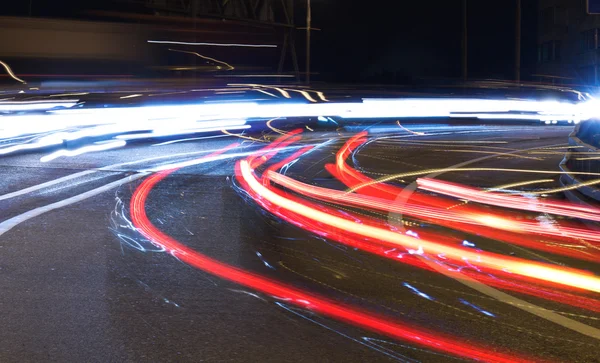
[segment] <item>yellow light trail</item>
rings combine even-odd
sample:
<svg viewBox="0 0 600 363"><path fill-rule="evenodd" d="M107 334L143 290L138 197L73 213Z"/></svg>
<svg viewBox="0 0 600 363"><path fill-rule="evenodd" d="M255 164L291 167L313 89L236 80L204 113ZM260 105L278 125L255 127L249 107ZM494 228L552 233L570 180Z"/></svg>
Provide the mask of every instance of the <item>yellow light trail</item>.
<svg viewBox="0 0 600 363"><path fill-rule="evenodd" d="M542 158L527 156L520 155L508 153L498 152L489 151L475 150L466 150L460 149L450 150L446 150L434 149L434 151L450 152L469 153L477 153L490 154L500 156L507 156L517 158L536 160L543 160Z"/></svg>
<svg viewBox="0 0 600 363"><path fill-rule="evenodd" d="M280 97L276 95L261 89L256 88L258 89L254 89L252 90L257 91L270 96L275 98L279 98Z"/></svg>
<svg viewBox="0 0 600 363"><path fill-rule="evenodd" d="M557 174L578 175L600 176L600 173L580 172L568 172L556 171L534 170L514 169L492 168L439 168L437 169L430 169L413 172L389 175L366 183L362 183L352 188L347 189L347 193L351 193L365 187L397 179L423 175L433 173L457 172L470 171L485 171L508 172L525 173L544 174L559 175Z"/></svg>
<svg viewBox="0 0 600 363"><path fill-rule="evenodd" d="M600 159L600 156L595 156L597 157L590 157L582 158L584 157L576 158L574 159L577 160L595 160Z"/></svg>
<svg viewBox="0 0 600 363"><path fill-rule="evenodd" d="M312 98L308 92L303 90L293 89L286 88L285 90L288 91L298 92L299 93L309 101L312 102L316 103L318 101L313 98Z"/></svg>
<svg viewBox="0 0 600 363"><path fill-rule="evenodd" d="M227 63L210 57L204 56L196 52L180 50L172 49L168 49L171 51L185 53L192 54L197 56L203 59L215 62L224 65L230 69L225 69L227 70L231 70L235 69L234 67Z"/></svg>
<svg viewBox="0 0 600 363"><path fill-rule="evenodd" d="M388 230L372 226L360 224L321 211L284 197L272 191L260 183L254 176L247 160L242 160L239 165L242 176L252 190L269 202L296 214L369 239L373 238L406 248L438 254L442 253L450 257L472 261L480 265L496 269L503 269L519 275L600 293L600 278L585 272L572 269L564 269L539 263L523 261L494 254L481 254L474 251L446 245L422 239L418 239Z"/></svg>
<svg viewBox="0 0 600 363"><path fill-rule="evenodd" d="M291 98L290 94L285 90L281 88L273 86L270 86L258 84L242 84L230 83L232 84L228 84L228 86L247 86L254 87L259 89L261 88L272 89L277 91L285 98Z"/></svg>
<svg viewBox="0 0 600 363"><path fill-rule="evenodd" d="M478 144L474 145L462 144L440 144L438 143L432 144L425 140L419 139L421 140L411 140L403 139L396 142L390 143L387 144L399 144L406 143L406 145L401 145L408 147L414 145L418 146L423 145L423 146L450 147L476 148L481 148L499 150L509 151L513 152L515 151L519 151L519 149L503 147L498 147L482 145ZM384 144L383 140L378 140L374 141L380 144Z"/></svg>
<svg viewBox="0 0 600 363"><path fill-rule="evenodd" d="M287 133L282 130L278 129L272 126L271 123L275 120L279 119L281 117L277 117L272 119L266 122L266 126L275 132L279 134L284 135Z"/></svg>
<svg viewBox="0 0 600 363"><path fill-rule="evenodd" d="M528 185L545 183L552 182L555 180L553 179L541 179L537 180L533 180L514 183L501 185L491 188L489 188L484 191L489 192L490 192L513 188L524 186Z"/></svg>
<svg viewBox="0 0 600 363"><path fill-rule="evenodd" d="M557 151L530 151L527 153L534 154L539 154L558 155L565 155L564 151L561 152ZM594 155L599 155L600 153L596 152L571 152L568 154L573 155L591 155L596 154Z"/></svg>
<svg viewBox="0 0 600 363"><path fill-rule="evenodd" d="M329 101L325 96L323 92L319 91L312 91L315 92L317 95L322 101L329 102Z"/></svg>
<svg viewBox="0 0 600 363"><path fill-rule="evenodd" d="M542 150L546 150L561 149L578 148L583 148L583 146L577 146L567 145L569 146L552 147L543 147L539 149Z"/></svg>
<svg viewBox="0 0 600 363"><path fill-rule="evenodd" d="M398 122L396 122L399 127L408 132L415 135L425 135L425 133L423 132L416 132L411 130L407 128L402 125L401 124L399 120L396 121Z"/></svg>
<svg viewBox="0 0 600 363"><path fill-rule="evenodd" d="M600 179L596 179L594 180L588 181L575 184L564 187L557 188L540 191L526 192L529 194L539 195L540 194L551 194L565 191L574 190L584 186L588 186L600 184Z"/></svg>
<svg viewBox="0 0 600 363"><path fill-rule="evenodd" d="M0 63L5 69L11 78L24 84L26 84L26 82L15 75L10 67L5 62L1 61L0 62Z"/></svg>
<svg viewBox="0 0 600 363"><path fill-rule="evenodd" d="M221 130L221 132L227 135L232 136L238 137L242 139L244 139L261 142L265 142L267 141L248 136L237 134L230 133L229 131L225 130Z"/></svg>
<svg viewBox="0 0 600 363"><path fill-rule="evenodd" d="M411 143L429 143L434 144L439 143L443 144L447 143L462 144L505 144L509 142L503 141L461 141L455 140L439 141L425 140L427 141L420 140L416 141L412 140L402 140L402 142Z"/></svg>

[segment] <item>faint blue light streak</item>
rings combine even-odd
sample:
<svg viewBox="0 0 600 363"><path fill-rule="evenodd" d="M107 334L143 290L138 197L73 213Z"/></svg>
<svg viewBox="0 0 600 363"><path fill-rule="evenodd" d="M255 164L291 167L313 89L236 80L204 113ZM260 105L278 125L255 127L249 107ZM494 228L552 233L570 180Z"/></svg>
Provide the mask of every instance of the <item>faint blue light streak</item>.
<svg viewBox="0 0 600 363"><path fill-rule="evenodd" d="M487 316L493 317L497 317L495 315L473 304L463 299L459 299L460 302L474 309Z"/></svg>
<svg viewBox="0 0 600 363"><path fill-rule="evenodd" d="M435 300L430 296L422 292L416 288L411 285L407 283L403 283L403 285L412 291L419 296L420 296L431 301Z"/></svg>

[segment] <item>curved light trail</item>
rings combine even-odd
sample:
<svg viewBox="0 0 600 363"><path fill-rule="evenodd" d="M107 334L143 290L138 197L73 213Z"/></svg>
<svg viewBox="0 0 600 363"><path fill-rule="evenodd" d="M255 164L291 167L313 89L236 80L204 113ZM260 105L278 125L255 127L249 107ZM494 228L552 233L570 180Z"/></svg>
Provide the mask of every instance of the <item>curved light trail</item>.
<svg viewBox="0 0 600 363"><path fill-rule="evenodd" d="M262 139L229 131L253 128L257 123L278 134L278 138L255 152L225 153L239 146L234 144L198 159L181 158L179 162L149 167L142 172L156 172L141 183L133 194L130 205L131 224L157 247L189 265L223 279L271 296L280 304L292 305L424 348L468 359L495 362L531 361L537 358L516 355L465 342L459 337L450 337L311 292L219 261L184 245L154 226L146 214L146 201L155 186L180 168L227 159L240 159L235 166L236 188L264 210L288 223L332 242L413 267L459 279L472 280L503 290L600 313L600 277L587 271L489 252L470 241L456 236L477 236L491 243L498 241L563 257L567 260L597 262L600 258L600 234L571 221L555 220L541 222L528 217L527 212L600 222L600 209L512 193L502 193L497 190L551 181L547 179L508 184L487 190L430 178L416 178L419 189L399 203L404 187L385 183L401 178L417 177L434 172L494 171L560 175L560 171L481 168L443 168L405 172L373 179L350 165L349 157L366 145L368 133L361 132L349 138L335 154L335 162L322 168L349 189L339 190L317 186L285 174L311 151L342 138L327 139L315 137L304 143L300 129L290 131L273 127L272 120L299 117L317 117L321 121L334 117L345 119L423 117L462 117L551 120L581 120L591 115L590 107L567 103L500 100L438 99L388 100L364 99L360 102L330 103L321 91L249 84L245 85L278 99L291 98L294 92L305 98L301 102L277 103L232 102L228 103L133 107L55 109L74 107L78 100L60 100L33 103L1 102L0 140L4 140L0 155L25 150L60 146L73 141L81 142L78 148L57 150L41 158L44 163L60 157L123 147L131 140L216 132L250 141L268 142L267 135ZM401 230L382 218L384 212L409 216L410 230ZM68 176L0 197L7 199L75 178ZM432 302L434 297L405 281L400 288ZM463 299L461 304L489 318L501 318L493 313ZM407 129L398 120L395 132L402 130L419 139L431 134ZM452 142L430 140L423 143L441 148ZM515 156L511 148L509 152L483 151L494 155ZM20 115L21 108L45 114ZM445 234L430 226L451 230L454 234ZM462 149L456 152L482 152ZM573 173L599 176L595 173ZM124 98L143 95L136 93ZM462 146L467 142L455 141Z"/></svg>
<svg viewBox="0 0 600 363"><path fill-rule="evenodd" d="M246 160L241 160L240 165L241 176L251 189L263 198L280 207L304 217L316 220L339 229L345 230L366 238L375 238L403 248L415 250L421 249L433 254L442 254L459 259L474 261L479 265L501 270L506 268L512 273L532 278L551 282L596 292L600 292L600 278L588 273L581 271L566 269L559 269L552 266L539 263L526 262L513 258L503 257L498 255L473 252L465 249L443 245L433 241L419 239L380 228L357 224L348 220L334 216L285 198L275 193L261 184L252 174L252 170Z"/></svg>
<svg viewBox="0 0 600 363"><path fill-rule="evenodd" d="M222 263L185 246L162 232L151 223L145 212L145 204L149 194L155 185L178 169L171 169L152 175L141 183L133 194L130 206L132 221L138 231L158 246L184 262L216 276L270 295L285 303L294 305L389 336L400 340L407 341L438 351L449 353L461 357L492 362L524 362L532 360L529 358L500 353L422 331L404 324L397 323L387 318L377 316L338 302L333 301L315 294L311 294L268 278ZM242 160L242 173L247 176L248 161ZM260 184L257 180L253 179L252 184Z"/></svg>

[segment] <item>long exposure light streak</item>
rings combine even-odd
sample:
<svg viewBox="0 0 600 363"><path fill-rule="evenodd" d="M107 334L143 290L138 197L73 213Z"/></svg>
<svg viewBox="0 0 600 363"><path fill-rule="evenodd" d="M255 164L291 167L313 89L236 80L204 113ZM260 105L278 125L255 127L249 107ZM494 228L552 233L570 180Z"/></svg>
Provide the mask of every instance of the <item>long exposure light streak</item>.
<svg viewBox="0 0 600 363"><path fill-rule="evenodd" d="M1 110L1 106L18 104L14 102L0 103L0 154L48 147L42 162L125 146L139 139L169 137L162 146L217 132L217 137L238 137L240 142L215 151L211 146L195 144L149 149L163 161L152 160L132 167L106 169L111 178L137 170L142 172L85 194L86 198L153 172L132 193L128 214L124 206L132 189L119 190L117 217L130 231L114 229L122 246L129 245L143 253L166 253L173 256L173 262L182 262L239 288L241 292L261 299L263 304L278 305L305 314L338 321L363 329L403 342L403 349L426 350L478 361L538 361L537 357L514 355L500 347L485 347L467 339L480 330L482 340L502 329L536 334L535 323L547 313L575 317L571 320L594 319L599 310L600 279L594 266L600 258L600 234L581 223L563 217L600 222L600 209L537 196L576 187L544 189L539 186L522 191L508 189L557 181L551 178L510 183L487 189L440 180L425 174L446 172L467 173L485 172L489 174L524 173L553 177L568 174L600 177L600 173L574 173L535 169L537 162L554 156L515 154L525 150L502 148L501 152L470 150L514 145L510 135L502 138L511 141L455 141L426 140L440 131L431 126L432 135L403 128L402 117L429 117L478 117L482 115L508 119L571 120L588 117L593 110L558 102L511 101L446 99L424 100L368 100L328 104L324 94L291 86L249 85L274 100L251 102L231 95L231 103L88 108L86 102L24 111L36 111L25 115L19 109ZM219 161L229 171L235 162L235 178L220 179L251 206L257 207L269 231L277 230L278 244L249 234L252 262L242 261L238 267L212 257L160 230L153 222L169 224L169 217L187 238L203 238L191 225L181 226L192 218L187 210L159 209L158 218L150 220L149 199L156 195L156 204L162 209L163 187L176 196L173 189L185 184L165 179L183 168ZM428 151L482 153L520 158L535 166L531 169L473 168L459 167L418 170L431 166L444 165L417 159ZM508 302L452 280L469 281L522 299L510 300L543 312L521 322ZM76 180L74 175L13 192L0 199L16 198L30 192L49 193L97 180ZM301 137L302 127L312 131L313 124L303 124L295 117L306 117L323 122L337 116L342 132L317 132ZM369 135L364 131L346 139L353 129L365 128L364 122L346 122L364 117L375 121L388 117L390 124ZM295 275L282 270L283 260L298 255L315 261ZM26 218L50 210L43 206L0 224L12 228ZM540 336L549 341L576 341L571 335L543 332ZM381 171L362 164L362 157L381 158L386 165ZM360 296L372 290L360 289L366 278L373 278L373 291L382 291L382 296ZM452 314L461 322L449 328L435 325ZM186 181L204 178L205 169L195 169ZM376 279L385 274L395 279L382 283ZM107 152L107 158L124 157L120 152ZM218 165L205 171L213 175L221 172ZM232 132L251 128L256 134ZM599 339L597 328L593 334L583 338ZM270 142L263 146L243 140ZM405 155L397 150L415 148ZM243 92L227 88L222 93ZM594 185L596 179L578 185ZM302 125L290 131L289 124ZM69 204L83 200L68 198ZM201 202L191 208L205 208ZM490 186L506 181L499 178ZM570 334L582 333L571 327ZM243 269L251 265L257 272ZM101 159L91 155L92 163ZM284 235L292 229L294 237ZM397 169L408 164L407 171Z"/></svg>
<svg viewBox="0 0 600 363"><path fill-rule="evenodd" d="M242 186L258 204L270 212L288 222L318 235L367 252L420 268L429 269L429 267L418 260L410 258L408 253L401 253L395 248L390 248L387 244L377 245L372 245L372 239L351 235L344 230L327 225L323 225L320 221L295 214L268 202L258 194L251 191L245 182L240 179ZM489 271L497 276L488 275L478 267L476 273L469 270L460 268L455 271L457 275L452 277L458 279L470 277L486 284L502 289L543 298L593 311L600 311L600 305L597 300L560 291L561 286L550 281L545 282L551 289L530 285L530 281L524 280L520 282L511 281L520 276L501 269L493 269ZM273 171L284 163L298 156L297 153L266 169L263 174L263 184L268 187L268 176L276 175L276 182L283 185L287 188L314 198L328 200L332 202L344 204L349 200L343 191L336 192L326 188L322 194L309 193L296 187L297 184L303 184L296 181L290 184L285 182L286 178ZM341 214L334 209L322 207L287 195L285 197L318 209L328 214L348 219L354 222L362 224L369 223L373 226L391 227L365 220L364 218L351 217L348 213ZM507 232L492 233L484 229L489 237L500 240L507 239L512 243L521 244L531 247L532 245L527 239L517 235L509 237ZM364 204L352 203L348 204L376 210L379 205L383 206L382 210L389 210L390 201L378 202L368 201ZM454 243L439 235L424 234L421 230L422 237L429 239L435 239L450 245ZM532 246L555 252L553 245L547 241L542 244ZM468 224L449 224L450 228L457 228L469 231ZM595 261L598 257L586 254L580 255L577 251L571 255L581 258L585 257ZM443 214L441 218L432 219L434 223L443 224L448 222ZM278 140L284 139L288 143L298 137L287 135ZM450 262L445 254L438 254L440 259L443 255L444 264ZM420 237L411 231L406 231L407 235L418 238ZM260 164L252 162L249 157L249 164L257 168ZM456 260L456 264L463 265L465 260ZM309 185L309 190L314 191L320 189ZM410 213L416 211L420 208L409 208ZM483 230L479 229L471 232L479 234ZM296 134L301 130L294 130L291 134ZM336 170L328 168L335 175ZM360 136L354 141L361 142ZM510 281L501 280L502 276ZM420 248L413 251L424 251ZM543 281L537 280L536 285ZM261 162L267 161L261 158ZM451 268L447 273L455 269ZM428 215L424 213L421 217ZM471 266L472 261L467 264Z"/></svg>
<svg viewBox="0 0 600 363"><path fill-rule="evenodd" d="M355 205L359 205L367 208L384 210L393 213L398 213L416 217L428 222L480 236L557 254L563 255L585 260L596 261L600 258L598 248L591 244L577 239L571 244L560 243L563 229L552 228L536 223L524 223L516 219L507 219L501 216L496 216L484 210L464 211L456 212L456 208L463 209L467 208L465 204L438 204L444 200L427 196L412 194L414 201L406 200L402 203L397 203L396 197L401 192L391 187L378 185L374 190L361 189L369 196L376 196L377 203L366 204L348 200L347 202ZM343 182L349 185L361 181L330 166L326 166L328 171ZM346 198L341 198L333 193L318 198L325 198L338 203ZM537 241L537 236L530 236L530 232L541 232L552 237ZM577 229L576 233L586 233L587 237L596 238L595 234ZM520 233L510 232L517 229ZM306 190L300 193L307 194Z"/></svg>
<svg viewBox="0 0 600 363"><path fill-rule="evenodd" d="M204 133L224 130L223 126L218 126L216 127L202 127L185 129L177 130L170 130L166 129L160 130L155 130L151 132L139 133L134 134L120 135L116 136L117 139L124 140L128 140L143 139L161 137L183 135L198 133ZM234 125L224 128L227 130L239 130L248 129L252 126L248 125Z"/></svg>
<svg viewBox="0 0 600 363"><path fill-rule="evenodd" d="M512 217L508 217L473 206L461 205L460 214L456 214L456 202L415 192L411 194L410 199L418 203L442 209L442 214L447 216L433 220L429 210L425 213L420 213L418 207L404 212L408 215L415 215L421 218L430 219L431 222L467 232L528 247L587 260L597 260L599 247L589 243L593 240L596 244L599 240L598 233L571 226L563 222L555 223L551 226L537 222L529 222ZM351 138L336 155L336 166L326 165L328 171L353 190L360 186L360 193L380 197L397 202L397 198L401 195L402 189L394 186L382 184L367 177L346 165L345 160L351 150L364 143L366 139L364 133L359 133ZM563 238L570 238L581 247L585 247L586 251L576 248L572 248L568 245L558 243ZM536 234L556 239L553 241L543 241L537 242L531 239L527 234ZM496 228L505 232L495 231ZM484 227L480 229L477 225Z"/></svg>
<svg viewBox="0 0 600 363"><path fill-rule="evenodd" d="M228 84L228 86L245 86L252 87L253 90L261 91L262 88L272 89L278 92L285 98L290 99L291 95L287 91L280 87L268 85L256 84L240 84L230 83L232 84ZM276 97L276 96L269 94L272 96ZM268 94L270 93L265 93Z"/></svg>
<svg viewBox="0 0 600 363"><path fill-rule="evenodd" d="M214 103L208 101L202 104L172 105L151 105L135 107L72 108L78 100L67 100L47 102L40 101L0 103L0 110L10 111L27 110L49 110L45 115L3 115L0 125L0 139L45 132L62 132L66 129L74 129L94 128L85 132L94 132L97 136L148 130L149 124L171 122L171 127L180 128L184 125L193 130L190 124L217 120L274 118L279 117L339 117L345 119L367 119L421 117L446 117L453 112L485 110L497 112L507 112L507 116L516 111L520 113L538 113L534 117L547 117L549 112L553 118L559 119L561 114L570 113L579 115L580 120L595 116L591 114L580 114L584 111L589 113L591 108L576 104L561 103L550 101L523 101L467 99L403 99L373 100L365 99L361 102L334 103L318 102L309 95L309 91L290 89L288 90L302 93L312 104L297 101L286 103L271 102L259 103L244 100ZM232 86L241 86L278 91L284 98L291 98L289 92L281 87L256 84L232 84ZM68 108L63 110L50 110L58 107ZM31 145L25 149L37 147ZM1 152L8 153L9 149ZM45 147L42 143L38 147Z"/></svg>
<svg viewBox="0 0 600 363"><path fill-rule="evenodd" d="M580 188L592 186L600 184L600 179L594 179L596 180L582 181L575 184L567 186L551 189L547 189L539 191L530 191L529 194L534 195L544 195L558 193L566 191L575 190Z"/></svg>
<svg viewBox="0 0 600 363"><path fill-rule="evenodd" d="M437 224L469 232L477 231L461 224L482 225L498 229L524 229L528 227L515 222L496 217L466 213L459 213L443 208L435 208L408 202L400 204L384 199L369 196L349 194L339 191L307 185L267 169L264 175L269 179L286 188L307 196L336 203L340 203L364 208L380 210L388 212L404 214L430 221ZM600 257L598 251L594 254L590 253L582 254L583 251L559 250L547 242L542 244L536 244L529 242L525 239L485 232L484 235L510 241L515 243L556 253L562 253L570 256L594 260Z"/></svg>
<svg viewBox="0 0 600 363"><path fill-rule="evenodd" d="M222 129L221 132L226 135L231 136L237 137L242 139L251 140L249 141L265 142L265 140L259 139L252 137L239 134L235 134L231 133L224 129Z"/></svg>
<svg viewBox="0 0 600 363"><path fill-rule="evenodd" d="M418 178L417 183L419 188L425 190L447 195L461 199L508 208L554 214L597 221L600 221L600 209L592 207L583 206L566 202L562 202L529 198L516 195L509 195L491 192L482 191L477 189L457 184L426 178Z"/></svg>
<svg viewBox="0 0 600 363"><path fill-rule="evenodd" d="M203 59L217 63L223 65L228 68L226 70L233 70L236 68L235 67L223 61L218 60L214 58L202 55L197 52L186 51L182 50L170 49L168 50L171 51L185 53L195 55Z"/></svg>
<svg viewBox="0 0 600 363"><path fill-rule="evenodd" d="M26 84L26 82L15 75L9 65L2 61L0 61L0 65L2 65L10 77L19 82L23 84Z"/></svg>
<svg viewBox="0 0 600 363"><path fill-rule="evenodd" d="M422 170L414 172L409 172L390 175L371 181L359 184L347 190L348 193L355 192L362 188L395 180L410 177L442 172L446 173L449 172L465 172L490 171L503 172L539 174L556 175L566 174L573 175L581 175L596 176L600 177L600 173L572 171L566 172L557 170L557 171L542 170L520 169L494 168L442 168Z"/></svg>
<svg viewBox="0 0 600 363"><path fill-rule="evenodd" d="M117 141L110 141L103 143L92 145L85 146L78 149L72 150L60 150L53 153L40 158L40 162L48 162L55 159L59 157L65 156L69 157L76 156L86 153L93 152L104 151L117 148L122 147L126 145L126 141L119 140Z"/></svg>
<svg viewBox="0 0 600 363"><path fill-rule="evenodd" d="M434 149L434 151L452 152L459 153L471 153L488 154L505 157L525 159L534 160L543 160L542 158L522 155L518 155L517 153L507 153L495 151L476 150L456 149L448 149L442 150L438 149Z"/></svg>
<svg viewBox="0 0 600 363"><path fill-rule="evenodd" d="M158 246L184 262L216 276L270 295L281 301L308 309L315 312L381 333L400 340L407 341L432 349L471 359L498 362L530 361L528 358L494 352L461 342L422 331L404 324L397 323L387 318L377 316L314 294L310 294L298 289L273 280L226 264L215 260L185 246L159 230L150 222L145 211L145 205L148 195L155 185L177 169L170 169L150 176L139 185L132 197L130 206L132 221L136 228L147 238ZM215 156L211 154L206 157Z"/></svg>
<svg viewBox="0 0 600 363"><path fill-rule="evenodd" d="M532 278L565 285L596 292L600 292L600 278L586 272L569 269L559 269L553 266L539 263L527 262L521 260L493 254L478 253L463 249L440 244L436 242L422 239L418 239L383 229L366 225L361 225L339 217L333 216L302 204L285 198L262 185L253 175L247 160L241 160L240 165L240 171L243 178L252 190L265 199L272 203L301 216L321 222L366 238L374 238L394 245L413 250L422 249L434 254L442 254L459 259L466 259L477 262L477 264L495 269L507 269L512 273Z"/></svg>
<svg viewBox="0 0 600 363"><path fill-rule="evenodd" d="M58 101L50 100L40 100L36 101L20 101L0 102L0 111L10 112L21 111L37 111L50 110L54 108L68 108L72 107L77 104L78 100L62 100Z"/></svg>
<svg viewBox="0 0 600 363"><path fill-rule="evenodd" d="M418 132L410 130L402 125L400 122L401 121L396 121L396 123L401 129L410 133L414 135L422 136L426 134L423 132Z"/></svg>
<svg viewBox="0 0 600 363"><path fill-rule="evenodd" d="M230 47L238 47L261 48L277 48L277 45L271 44L253 44L231 43L221 43L199 42L187 42L164 40L147 40L148 43L155 44L167 44L180 45L203 46Z"/></svg>
<svg viewBox="0 0 600 363"><path fill-rule="evenodd" d="M505 190L509 190L513 188L537 184L547 183L554 182L554 179L541 179L537 180L532 180L513 183L499 185L495 187L487 189L486 188L486 192L492 192Z"/></svg>
<svg viewBox="0 0 600 363"><path fill-rule="evenodd" d="M287 133L284 131L279 129L272 126L272 122L280 118L281 117L277 117L271 119L266 122L266 126L275 132L281 135L285 135Z"/></svg>

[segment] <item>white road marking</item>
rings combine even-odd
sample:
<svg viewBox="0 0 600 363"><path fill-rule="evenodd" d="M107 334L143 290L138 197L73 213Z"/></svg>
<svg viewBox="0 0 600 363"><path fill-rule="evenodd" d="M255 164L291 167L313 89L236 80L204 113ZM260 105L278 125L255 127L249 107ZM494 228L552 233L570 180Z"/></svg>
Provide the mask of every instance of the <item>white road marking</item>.
<svg viewBox="0 0 600 363"><path fill-rule="evenodd" d="M141 178L147 175L149 173L142 173L126 177L102 186L63 200L30 210L0 223L0 236L7 232L19 224L47 212L73 204L87 199L112 189Z"/></svg>
<svg viewBox="0 0 600 363"><path fill-rule="evenodd" d="M96 170L88 170L72 174L56 179L43 183L26 188L13 192L2 195L0 195L0 201L16 197L33 192L48 187L58 184L80 177L91 174L96 172Z"/></svg>
<svg viewBox="0 0 600 363"><path fill-rule="evenodd" d="M0 195L0 201L16 197L30 193L58 184L77 178L101 171L117 171L113 169L123 166L137 164L157 160L182 156L190 156L200 154L213 152L215 150L207 150L205 151L191 152L166 155L149 158L127 162L118 163L99 168L91 169L68 175L60 178L36 185L2 195Z"/></svg>
<svg viewBox="0 0 600 363"><path fill-rule="evenodd" d="M0 223L0 236L7 232L19 224L47 212L82 201L114 188L141 178L152 172L148 170L118 180L102 186L57 202L33 209L11 218ZM45 183L34 186L11 194L19 193L21 195L31 191L40 189L49 185L53 185L68 180L87 174L106 169L124 165L137 163L170 157L177 156L177 155L164 156L145 159L136 161L117 164L97 169L77 173ZM210 158L198 159L186 162L177 162L154 168L160 170L170 169L176 167L196 165L241 156L248 156L250 152L222 155ZM214 152L212 151L206 151L181 154L187 156L191 154Z"/></svg>

